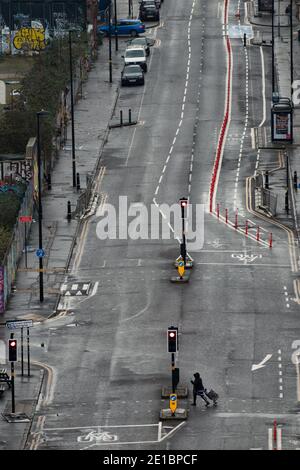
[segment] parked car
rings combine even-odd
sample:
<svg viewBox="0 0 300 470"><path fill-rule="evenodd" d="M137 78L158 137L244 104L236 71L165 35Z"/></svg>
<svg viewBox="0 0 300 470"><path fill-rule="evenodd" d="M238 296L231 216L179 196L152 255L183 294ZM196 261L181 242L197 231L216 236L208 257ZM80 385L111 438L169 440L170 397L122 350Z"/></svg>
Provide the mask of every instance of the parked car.
<svg viewBox="0 0 300 470"><path fill-rule="evenodd" d="M144 73L140 65L125 65L123 70L121 73L121 84L122 86L129 85L144 85Z"/></svg>
<svg viewBox="0 0 300 470"><path fill-rule="evenodd" d="M139 1L140 5L140 10L143 6L148 5L155 4L157 8L160 8L161 6L161 0L141 0Z"/></svg>
<svg viewBox="0 0 300 470"><path fill-rule="evenodd" d="M152 42L152 41L145 37L137 37L139 38L135 38L129 41L129 45L134 46L142 46L145 48L146 56L149 56L150 54L150 45Z"/></svg>
<svg viewBox="0 0 300 470"><path fill-rule="evenodd" d="M117 22L116 29L117 35L130 35L134 37L145 32L145 25L138 19L119 19ZM98 31L103 32L107 37L109 33L109 24L98 27ZM113 21L111 24L111 35L115 35L115 26Z"/></svg>
<svg viewBox="0 0 300 470"><path fill-rule="evenodd" d="M125 58L124 59L125 65L133 65L135 64L140 65L144 72L147 72L146 54L145 49L143 46L129 46L125 51L125 55L121 57Z"/></svg>
<svg viewBox="0 0 300 470"><path fill-rule="evenodd" d="M140 19L143 21L159 21L160 17L160 14L158 8L154 5L146 5L140 9Z"/></svg>

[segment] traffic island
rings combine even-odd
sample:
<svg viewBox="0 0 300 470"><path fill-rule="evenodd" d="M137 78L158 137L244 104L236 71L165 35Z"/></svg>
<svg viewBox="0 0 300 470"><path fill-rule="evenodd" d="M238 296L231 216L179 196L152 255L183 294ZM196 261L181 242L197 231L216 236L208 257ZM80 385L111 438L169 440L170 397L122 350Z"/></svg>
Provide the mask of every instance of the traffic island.
<svg viewBox="0 0 300 470"><path fill-rule="evenodd" d="M163 420L170 420L174 419L179 420L186 420L188 415L188 413L187 409L178 407L178 394L173 392L169 394L169 408L163 409L161 409L160 414L160 419Z"/></svg>
<svg viewBox="0 0 300 470"><path fill-rule="evenodd" d="M190 278L190 273L191 272L187 271L182 275L184 276L175 276L171 277L170 281L173 283L188 283Z"/></svg>
<svg viewBox="0 0 300 470"><path fill-rule="evenodd" d="M193 267L193 262L188 260L186 262L185 269L192 269ZM174 264L174 265L177 269L179 265L179 261L176 260Z"/></svg>
<svg viewBox="0 0 300 470"><path fill-rule="evenodd" d="M160 412L160 420L186 420L188 416L188 412L187 409L181 408L177 408L175 412L174 413L170 410L172 409L166 408L168 409L162 409Z"/></svg>
<svg viewBox="0 0 300 470"><path fill-rule="evenodd" d="M176 393L178 398L187 398L188 396L188 387L184 384L182 385L180 385L176 386ZM164 386L162 387L161 396L163 398L169 398L170 394L172 394L172 386Z"/></svg>

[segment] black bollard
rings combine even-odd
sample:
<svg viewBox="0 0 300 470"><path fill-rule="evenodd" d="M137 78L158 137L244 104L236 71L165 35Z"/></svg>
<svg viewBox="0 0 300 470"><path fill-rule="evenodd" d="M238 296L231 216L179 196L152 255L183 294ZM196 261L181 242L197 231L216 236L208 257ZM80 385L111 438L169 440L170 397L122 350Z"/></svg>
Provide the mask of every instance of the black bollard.
<svg viewBox="0 0 300 470"><path fill-rule="evenodd" d="M265 176L265 188L268 189L269 189L269 173L270 172L266 171Z"/></svg>
<svg viewBox="0 0 300 470"><path fill-rule="evenodd" d="M131 124L131 109L129 109L129 124Z"/></svg>
<svg viewBox="0 0 300 470"><path fill-rule="evenodd" d="M69 200L67 203L67 220L70 221L71 221L71 203Z"/></svg>
<svg viewBox="0 0 300 470"><path fill-rule="evenodd" d="M297 190L297 184L298 186L297 179L297 171L294 171L294 189Z"/></svg>
<svg viewBox="0 0 300 470"><path fill-rule="evenodd" d="M124 111L120 110L120 126L123 126L123 112Z"/></svg>
<svg viewBox="0 0 300 470"><path fill-rule="evenodd" d="M49 172L47 179L47 186L48 190L51 190L52 188L51 178L51 174Z"/></svg>
<svg viewBox="0 0 300 470"><path fill-rule="evenodd" d="M80 175L78 172L76 175L76 187L77 191L80 190Z"/></svg>
<svg viewBox="0 0 300 470"><path fill-rule="evenodd" d="M244 47L246 47L247 43L246 44L247 36L245 32L244 35Z"/></svg>
<svg viewBox="0 0 300 470"><path fill-rule="evenodd" d="M285 209L288 215L289 209L289 204L288 189L285 194Z"/></svg>

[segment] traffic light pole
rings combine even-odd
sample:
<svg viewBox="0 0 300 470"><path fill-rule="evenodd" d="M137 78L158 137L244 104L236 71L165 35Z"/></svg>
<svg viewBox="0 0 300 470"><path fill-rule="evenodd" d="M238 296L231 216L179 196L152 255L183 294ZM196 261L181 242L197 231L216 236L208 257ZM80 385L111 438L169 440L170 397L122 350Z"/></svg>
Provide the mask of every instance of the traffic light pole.
<svg viewBox="0 0 300 470"><path fill-rule="evenodd" d="M11 385L12 403L12 413L15 413L15 395L14 378L14 363L12 360L11 365ZM13 339L14 335L14 333L11 333L11 339Z"/></svg>
<svg viewBox="0 0 300 470"><path fill-rule="evenodd" d="M175 383L175 373L174 375L175 369L175 353L172 353L171 358L172 374L172 393L175 393L176 388Z"/></svg>
<svg viewBox="0 0 300 470"><path fill-rule="evenodd" d="M182 227L182 244L181 255L183 259L184 263L184 267L186 267L186 246L185 227L185 212L184 214L185 207L184 202L187 200L183 199L181 201L181 209Z"/></svg>
<svg viewBox="0 0 300 470"><path fill-rule="evenodd" d="M27 329L27 363L28 373L28 377L30 377L30 330L28 326Z"/></svg>
<svg viewBox="0 0 300 470"><path fill-rule="evenodd" d="M21 328L21 374L23 377L24 373L24 364L23 347L23 328Z"/></svg>
<svg viewBox="0 0 300 470"><path fill-rule="evenodd" d="M11 362L11 384L12 402L12 413L15 413L15 396L14 379L14 362Z"/></svg>
<svg viewBox="0 0 300 470"><path fill-rule="evenodd" d="M112 54L111 35L111 0L109 2L108 16L109 14L108 22L109 20L109 82L112 83Z"/></svg>

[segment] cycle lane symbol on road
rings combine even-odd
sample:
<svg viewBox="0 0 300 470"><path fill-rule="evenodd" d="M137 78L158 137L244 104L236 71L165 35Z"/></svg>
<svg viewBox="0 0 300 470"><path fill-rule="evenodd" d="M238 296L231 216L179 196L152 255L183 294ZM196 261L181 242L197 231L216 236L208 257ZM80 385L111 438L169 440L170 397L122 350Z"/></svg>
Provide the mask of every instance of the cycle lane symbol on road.
<svg viewBox="0 0 300 470"><path fill-rule="evenodd" d="M234 259L236 259L242 262L249 263L251 263L257 259L261 259L262 258L262 254L257 254L259 255L253 254L247 254L243 253L235 254L234 253L230 256Z"/></svg>
<svg viewBox="0 0 300 470"><path fill-rule="evenodd" d="M99 444L108 443L110 443L118 441L118 436L108 431L105 431L100 428L98 430L92 429L86 431L89 431L85 434L77 437L77 442L79 443L92 444L84 448L90 448Z"/></svg>

